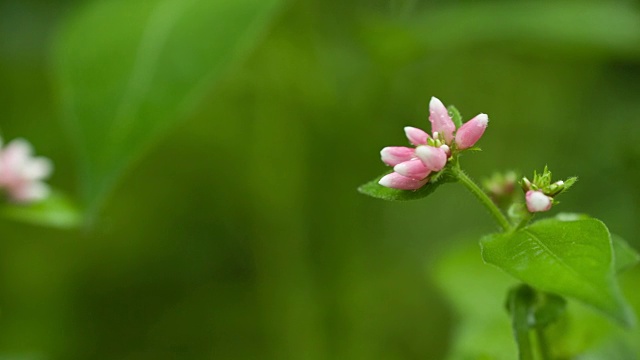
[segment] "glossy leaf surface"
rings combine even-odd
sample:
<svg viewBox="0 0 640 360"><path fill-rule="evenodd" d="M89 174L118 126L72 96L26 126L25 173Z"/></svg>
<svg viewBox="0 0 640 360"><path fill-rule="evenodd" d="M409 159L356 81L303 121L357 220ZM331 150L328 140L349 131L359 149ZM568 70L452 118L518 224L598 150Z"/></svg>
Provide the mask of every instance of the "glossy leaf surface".
<svg viewBox="0 0 640 360"><path fill-rule="evenodd" d="M522 281L540 290L554 293L576 299L594 307L622 324L630 326L635 323L634 315L622 296L615 278L611 239L608 229L603 223L595 219L584 219L573 221L561 221L554 218L537 222L521 230L511 233L503 233L486 236L481 240L482 256L485 261L498 267Z"/></svg>

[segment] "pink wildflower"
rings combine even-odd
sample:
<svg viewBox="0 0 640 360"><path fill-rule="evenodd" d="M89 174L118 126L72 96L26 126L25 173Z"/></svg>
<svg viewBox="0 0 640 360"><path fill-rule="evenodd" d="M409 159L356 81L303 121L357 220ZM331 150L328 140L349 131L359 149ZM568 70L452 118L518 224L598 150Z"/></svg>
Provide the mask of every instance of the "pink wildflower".
<svg viewBox="0 0 640 360"><path fill-rule="evenodd" d="M445 106L439 99L432 97L429 106L429 119L432 125L432 132L431 136L423 130L415 127L404 127L405 134L410 143L417 148L393 146L383 148L381 152L381 159L388 165L394 167L394 172L383 177L379 182L381 186L405 190L415 190L427 183L429 175L433 172L441 171L452 156L456 156L458 152L472 146L477 142L482 135L488 123L488 117L484 114L478 115L460 128L457 136L455 125Z"/></svg>
<svg viewBox="0 0 640 360"><path fill-rule="evenodd" d="M423 146L419 146L416 150L416 154L420 160L424 163L426 167L433 171L439 171L443 169L447 162L448 157L445 150L439 147L435 147L427 145Z"/></svg>
<svg viewBox="0 0 640 360"><path fill-rule="evenodd" d="M25 139L15 139L8 144L4 149L0 149L0 190L4 190L10 199L16 202L27 203L41 200L47 197L49 193L49 188L42 180L48 177L52 171L52 164L49 159L42 157L32 157L32 146Z"/></svg>
<svg viewBox="0 0 640 360"><path fill-rule="evenodd" d="M546 195L542 191L530 190L526 194L526 205L529 212L542 212L550 210L552 203L552 198Z"/></svg>
<svg viewBox="0 0 640 360"><path fill-rule="evenodd" d="M479 140L483 134L488 124L488 116L485 114L480 114L461 126L456 133L455 142L458 148L462 150L472 147Z"/></svg>
<svg viewBox="0 0 640 360"><path fill-rule="evenodd" d="M386 175L379 180L379 184L386 187L398 189L403 190L416 190L423 186L427 183L428 179L418 180L409 177L403 176L395 172Z"/></svg>
<svg viewBox="0 0 640 360"><path fill-rule="evenodd" d="M399 164L394 167L394 171L399 174L403 176L409 177L417 180L421 180L427 177L431 171L420 159L411 159L413 160L406 161Z"/></svg>
<svg viewBox="0 0 640 360"><path fill-rule="evenodd" d="M408 126L404 128L406 136L413 145L417 146L422 145L426 145L427 141L430 137L426 132L418 128Z"/></svg>
<svg viewBox="0 0 640 360"><path fill-rule="evenodd" d="M432 97L429 106L429 110L430 114L429 119L432 125L432 131L437 133L443 134L446 144L450 144L454 138L455 125L447 109L441 101L437 97Z"/></svg>
<svg viewBox="0 0 640 360"><path fill-rule="evenodd" d="M382 161L390 166L394 166L400 163L411 160L413 158L415 158L415 149L406 147L385 147L380 151Z"/></svg>

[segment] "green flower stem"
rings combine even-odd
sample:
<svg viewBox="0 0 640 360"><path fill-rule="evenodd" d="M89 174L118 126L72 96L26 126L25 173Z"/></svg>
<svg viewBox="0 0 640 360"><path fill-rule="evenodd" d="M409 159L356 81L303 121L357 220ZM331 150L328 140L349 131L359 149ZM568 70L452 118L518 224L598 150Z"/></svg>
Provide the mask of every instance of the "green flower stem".
<svg viewBox="0 0 640 360"><path fill-rule="evenodd" d="M550 350L547 341L543 328L537 328L536 331L537 341L541 360L551 360Z"/></svg>
<svg viewBox="0 0 640 360"><path fill-rule="evenodd" d="M532 213L527 212L527 213L521 220L515 228L515 230L518 230L526 226L533 217L535 215Z"/></svg>
<svg viewBox="0 0 640 360"><path fill-rule="evenodd" d="M512 226L505 216L484 191L457 166L452 166L451 169L452 173L457 180L463 185L485 206L494 219L502 228L506 232L512 230Z"/></svg>

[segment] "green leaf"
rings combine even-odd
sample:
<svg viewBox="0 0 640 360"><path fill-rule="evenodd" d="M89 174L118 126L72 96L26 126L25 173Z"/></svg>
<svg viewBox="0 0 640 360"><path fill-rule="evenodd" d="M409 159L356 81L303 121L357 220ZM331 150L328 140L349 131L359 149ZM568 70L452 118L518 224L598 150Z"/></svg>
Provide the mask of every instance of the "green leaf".
<svg viewBox="0 0 640 360"><path fill-rule="evenodd" d="M451 117L453 121L456 126L456 128L460 128L463 124L462 117L459 111L455 106L451 105L447 107L449 114Z"/></svg>
<svg viewBox="0 0 640 360"><path fill-rule="evenodd" d="M55 66L67 123L78 148L84 200L90 215L94 215L125 170L180 120L188 116L211 88L233 64L245 57L260 38L279 6L281 0L150 0L146 1L109 0L92 2L63 26L55 44ZM229 119L210 119L221 122Z"/></svg>
<svg viewBox="0 0 640 360"><path fill-rule="evenodd" d="M615 268L617 273L620 273L632 267L637 264L640 260L640 256L625 240L618 236L614 234L611 235L612 242L615 261Z"/></svg>
<svg viewBox="0 0 640 360"><path fill-rule="evenodd" d="M0 207L0 214L4 217L15 220L36 225L60 228L73 228L80 225L82 218L80 212L73 202L60 192L53 192L46 200L30 205L10 204L6 204Z"/></svg>
<svg viewBox="0 0 640 360"><path fill-rule="evenodd" d="M481 241L482 256L485 261L498 267L522 281L540 290L576 299L597 309L624 325L633 326L635 319L633 313L621 295L615 276L611 240L608 229L601 221L594 219L581 219L573 221L561 221L557 219L547 219L535 223L516 232L495 234L484 237Z"/></svg>
<svg viewBox="0 0 640 360"><path fill-rule="evenodd" d="M618 274L628 269L637 264L640 260L640 255L623 239L615 234L611 234L612 245L615 262L615 269ZM566 213L562 212L557 214L555 218L562 221L573 221L581 219L587 219L591 218L587 214L573 213Z"/></svg>
<svg viewBox="0 0 640 360"><path fill-rule="evenodd" d="M429 182L419 189L414 191L410 190L401 190L388 188L378 184L378 181L387 174L384 174L373 180L359 187L358 191L363 194L376 198L391 201L404 201L421 199L431 194L440 186L446 183L453 182L456 180L449 174L445 173L439 177L438 181L433 182Z"/></svg>

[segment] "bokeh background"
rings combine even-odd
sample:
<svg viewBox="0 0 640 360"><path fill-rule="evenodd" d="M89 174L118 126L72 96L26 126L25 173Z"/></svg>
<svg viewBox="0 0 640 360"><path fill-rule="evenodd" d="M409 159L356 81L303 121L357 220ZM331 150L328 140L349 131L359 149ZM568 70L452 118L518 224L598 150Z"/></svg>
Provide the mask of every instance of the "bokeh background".
<svg viewBox="0 0 640 360"><path fill-rule="evenodd" d="M204 87L203 94L186 115L157 132L121 171L90 225L77 229L56 229L0 219L0 358L19 359L438 359L447 356L458 321L437 280L437 264L453 249L475 243L481 235L496 229L488 215L459 185L446 185L424 201L388 204L356 193L356 187L386 171L377 154L383 146L405 144L402 126L428 127L428 101L432 95L458 107L466 120L481 111L490 115L490 126L480 144L484 151L465 156L463 164L473 178L482 179L497 170L516 170L528 176L548 165L559 178L578 175L580 182L561 199L560 210L585 212L606 222L610 229L640 249L640 87L640 1L434 1L400 0L346 1L282 1L264 14L249 46ZM52 158L57 168L49 183L72 196L80 207L88 206L82 160L81 133L72 131L65 107L66 96L59 55L67 50L59 34L85 12L112 0L1 0L0 5L0 126L4 139L28 137L38 153ZM164 52L169 65L201 66L188 49L205 49L225 35L195 32ZM89 83L101 81L109 67L135 53L98 51L88 42L73 45L95 55L81 76ZM101 29L104 39L120 39L130 24L105 21L85 31ZM109 104L107 99L103 110L84 113L81 122L99 127ZM139 113L142 129L154 127L154 112ZM155 6L162 1L135 0L130 6ZM144 45L132 34L133 50ZM166 84L152 84L173 95ZM102 98L88 96L96 105Z"/></svg>

